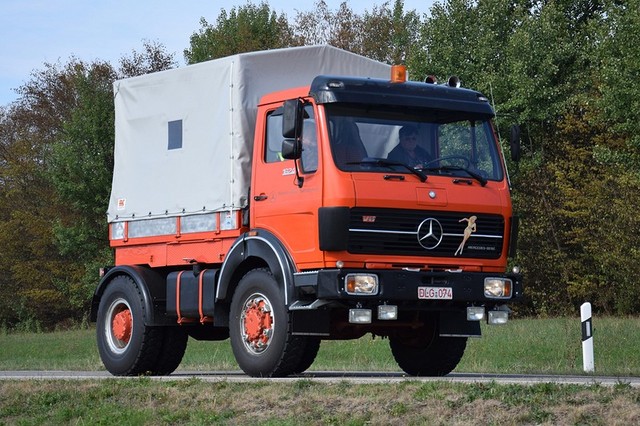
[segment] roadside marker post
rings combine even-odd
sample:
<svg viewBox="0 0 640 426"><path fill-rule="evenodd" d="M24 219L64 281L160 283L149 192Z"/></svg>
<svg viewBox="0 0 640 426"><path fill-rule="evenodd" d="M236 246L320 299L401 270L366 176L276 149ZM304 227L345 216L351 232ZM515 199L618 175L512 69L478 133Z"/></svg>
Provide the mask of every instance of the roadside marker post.
<svg viewBox="0 0 640 426"><path fill-rule="evenodd" d="M593 337L592 314L591 304L587 302L582 304L580 309L581 313L582 331L583 368L584 372L594 372L594 354Z"/></svg>

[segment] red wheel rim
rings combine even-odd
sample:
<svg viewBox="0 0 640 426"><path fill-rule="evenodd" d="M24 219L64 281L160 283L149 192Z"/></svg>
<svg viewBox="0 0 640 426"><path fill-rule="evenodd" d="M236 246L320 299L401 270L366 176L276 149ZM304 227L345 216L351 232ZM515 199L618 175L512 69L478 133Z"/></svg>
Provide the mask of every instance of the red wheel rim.
<svg viewBox="0 0 640 426"><path fill-rule="evenodd" d="M272 314L272 308L267 298L260 294L254 294L246 300L242 314L241 323L243 342L246 348L253 353L260 353L267 349L273 335L274 320Z"/></svg>
<svg viewBox="0 0 640 426"><path fill-rule="evenodd" d="M110 304L105 316L103 331L109 350L116 354L121 354L126 351L133 337L134 321L132 311L128 301L123 298L118 298Z"/></svg>
<svg viewBox="0 0 640 426"><path fill-rule="evenodd" d="M133 323L131 312L129 309L126 308L114 315L112 322L112 332L114 337L121 342L126 345L130 340L132 331L132 327Z"/></svg>

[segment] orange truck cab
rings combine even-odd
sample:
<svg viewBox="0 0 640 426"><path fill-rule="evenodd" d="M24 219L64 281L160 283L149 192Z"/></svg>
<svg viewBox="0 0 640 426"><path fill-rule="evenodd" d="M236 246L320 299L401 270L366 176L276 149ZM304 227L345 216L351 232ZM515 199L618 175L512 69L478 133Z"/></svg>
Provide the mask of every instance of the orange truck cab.
<svg viewBox="0 0 640 426"><path fill-rule="evenodd" d="M238 365L250 376L282 376L301 373L312 365L323 339L356 339L368 333L388 338L397 365L410 375L445 375L454 369L463 355L468 337L480 337L480 321L499 325L508 321L508 304L523 297L522 279L517 267L507 273L508 258L515 250L518 220L513 216L506 165L491 120L495 115L487 99L478 92L458 87L456 78L445 84L410 82L394 68L325 45L245 54L200 65L116 83L116 162L109 214L111 243L117 264L106 269L94 295L92 317L97 323L98 348L106 368L115 375L169 374L179 366L189 338L220 341L229 337ZM247 71L232 84L216 73L223 89L264 85L274 89L230 93L228 106L197 83L212 73L209 68ZM280 72L268 73L272 64L280 64ZM183 93L196 85L193 98ZM211 131L197 126L212 121ZM232 107L239 97L246 106ZM118 107L118 95L126 105Z"/></svg>

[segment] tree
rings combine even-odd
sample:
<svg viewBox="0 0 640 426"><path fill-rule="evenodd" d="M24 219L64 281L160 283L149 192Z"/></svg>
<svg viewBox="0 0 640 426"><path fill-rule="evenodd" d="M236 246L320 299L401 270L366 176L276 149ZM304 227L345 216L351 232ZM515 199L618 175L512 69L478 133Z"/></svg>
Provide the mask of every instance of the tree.
<svg viewBox="0 0 640 426"><path fill-rule="evenodd" d="M419 47L418 46L421 22L418 14L414 11L405 12L403 0L395 0L392 10L388 7L388 3L383 3L380 7L374 6L371 12L365 10L362 20L361 30L363 34L361 46L358 53L376 60L392 64L408 64Z"/></svg>
<svg viewBox="0 0 640 426"><path fill-rule="evenodd" d="M165 46L161 43L157 41L151 41L147 40L143 42L142 52L133 50L130 55L121 57L119 61L119 70L117 78L126 78L170 69L176 67L177 63L173 54L168 53Z"/></svg>
<svg viewBox="0 0 640 426"><path fill-rule="evenodd" d="M59 212L54 189L47 177L46 170L50 159L53 141L62 130L61 121L68 117L68 108L73 102L72 82L53 65L47 64L43 70L32 73L32 80L20 87L21 99L5 109L0 124L0 143L3 161L0 170L0 268L3 273L0 302L0 321L6 324L27 323L34 324L48 322L68 314L63 294L56 287L55 281L64 275L68 265L57 252L50 223Z"/></svg>
<svg viewBox="0 0 640 426"><path fill-rule="evenodd" d="M417 42L419 33L420 19L415 11L405 12L403 0L395 0L393 8L389 8L389 2L385 2L379 6L374 5L371 11L366 10L362 16L356 15L346 2L342 2L337 10L331 11L323 0L318 0L315 5L315 9L307 12L298 12L295 19L294 32L297 43L302 45L319 44L327 44L383 62L391 64L406 63Z"/></svg>
<svg viewBox="0 0 640 426"><path fill-rule="evenodd" d="M245 52L288 47L292 45L293 41L292 34L285 14L278 15L271 10L267 3L262 3L258 6L250 2L243 6L233 7L227 15L226 9L222 9L214 25L210 24L202 17L200 22L201 28L197 33L193 33L190 39L190 47L184 51L185 58L188 64L195 63Z"/></svg>
<svg viewBox="0 0 640 426"><path fill-rule="evenodd" d="M31 79L18 89L20 98L8 107L0 110L0 268L3 272L0 282L0 322L11 326L20 323L40 324L49 327L66 318L78 320L86 314L90 299L98 279L97 267L112 263L107 237L105 212L108 201L113 163L113 122L112 83L117 78L163 69L173 64L172 56L165 54L161 44L144 43L144 52L121 58L122 69L118 72L108 63L97 61L88 63L72 58L65 64L45 64L43 69L33 72Z"/></svg>
<svg viewBox="0 0 640 426"><path fill-rule="evenodd" d="M605 25L600 29L598 57L601 58L601 80L597 82L601 95L598 104L603 111L602 120L612 128L616 135L622 136L623 142L616 145L600 145L598 152L599 159L604 162L623 165L640 179L640 125L636 112L640 110L640 82L637 77L640 67L640 53L637 48L640 43L640 0L631 0L627 2L610 2L607 7Z"/></svg>

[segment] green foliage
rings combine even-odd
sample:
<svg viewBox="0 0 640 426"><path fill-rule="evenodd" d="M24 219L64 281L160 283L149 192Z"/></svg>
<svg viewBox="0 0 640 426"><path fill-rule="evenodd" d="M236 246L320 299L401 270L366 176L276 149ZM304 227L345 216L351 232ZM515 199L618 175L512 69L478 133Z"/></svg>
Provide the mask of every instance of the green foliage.
<svg viewBox="0 0 640 426"><path fill-rule="evenodd" d="M599 88L601 95L598 104L603 113L599 119L611 126L616 135L622 136L622 142L614 145L600 144L599 159L610 164L621 164L637 175L640 170L640 125L636 114L640 107L640 82L637 77L640 66L640 53L637 48L640 43L640 15L638 11L640 7L640 0L631 0L626 2L613 2L606 11L608 18L598 32L601 41L597 53L601 61Z"/></svg>
<svg viewBox="0 0 640 426"><path fill-rule="evenodd" d="M59 218L54 229L63 254L83 260L94 255L95 249L104 243L104 238L107 233L104 212L108 202L113 166L113 139L114 117L111 83L115 80L115 73L110 65L103 63L95 63L89 66L76 67L74 76L76 103L69 118L63 125L63 132L54 144L49 172L54 186L61 201L68 211L76 212L64 221Z"/></svg>
<svg viewBox="0 0 640 426"><path fill-rule="evenodd" d="M204 17L200 19L201 28L197 33L193 33L190 40L190 48L185 49L184 53L187 63L191 64L244 52L292 46L292 38L288 23L285 15L277 16L266 3L255 5L248 1L244 6L233 7L229 13L222 9L215 25L209 24Z"/></svg>

